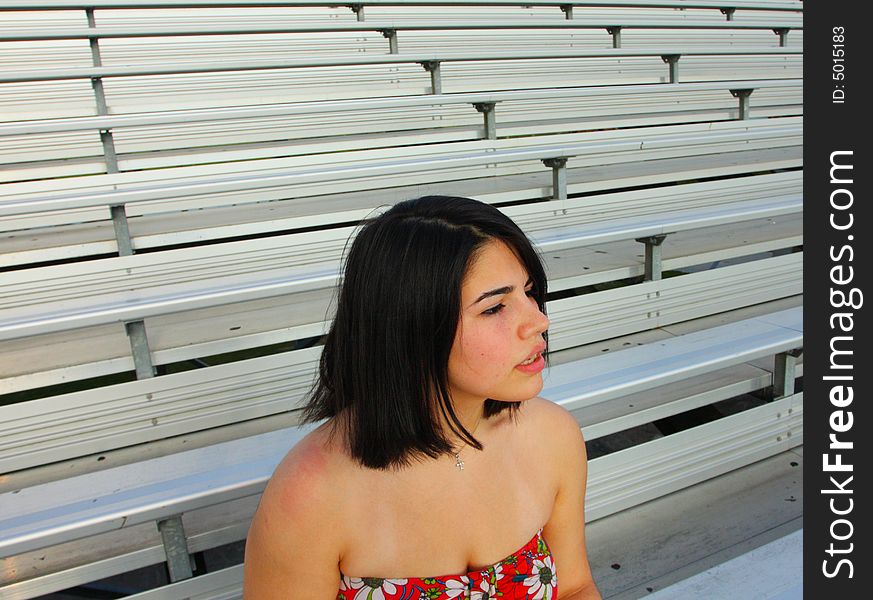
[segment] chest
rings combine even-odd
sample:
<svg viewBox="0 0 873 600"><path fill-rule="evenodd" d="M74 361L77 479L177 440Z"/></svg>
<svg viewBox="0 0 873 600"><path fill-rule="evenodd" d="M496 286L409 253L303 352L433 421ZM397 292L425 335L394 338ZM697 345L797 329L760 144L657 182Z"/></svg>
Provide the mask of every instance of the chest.
<svg viewBox="0 0 873 600"><path fill-rule="evenodd" d="M458 471L452 456L400 473L371 472L351 478L356 484L346 490L349 510L345 512L347 541L339 566L342 573L357 577L424 577L465 572L495 563L519 549L549 519L555 495L554 477L544 450L531 445L520 435L490 443L482 453L468 448L461 451L465 469Z"/></svg>

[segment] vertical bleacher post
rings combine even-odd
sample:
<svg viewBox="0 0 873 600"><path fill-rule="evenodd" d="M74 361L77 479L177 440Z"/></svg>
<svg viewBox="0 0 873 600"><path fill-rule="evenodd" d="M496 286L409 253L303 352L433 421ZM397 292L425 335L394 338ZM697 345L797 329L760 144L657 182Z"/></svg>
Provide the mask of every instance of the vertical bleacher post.
<svg viewBox="0 0 873 600"><path fill-rule="evenodd" d="M754 89L730 89L731 94L739 100L739 119L744 120L749 118L750 104L750 97Z"/></svg>
<svg viewBox="0 0 873 600"><path fill-rule="evenodd" d="M612 26L607 28L607 32L612 36L613 48L621 48L621 32L622 28L619 26Z"/></svg>
<svg viewBox="0 0 873 600"><path fill-rule="evenodd" d="M380 32L384 37L388 39L389 43L389 54L399 54L399 49L396 29L386 29L384 30L380 30Z"/></svg>
<svg viewBox="0 0 873 600"><path fill-rule="evenodd" d="M664 55L661 57L663 61L668 64L669 74L669 83L678 83L679 81L678 63L680 55L675 54L673 55Z"/></svg>
<svg viewBox="0 0 873 600"><path fill-rule="evenodd" d="M779 36L779 47L785 47L787 43L787 36L789 32L789 28L777 28L772 31Z"/></svg>
<svg viewBox="0 0 873 600"><path fill-rule="evenodd" d="M477 111L483 114L484 122L485 139L496 140L496 127L495 102L485 102L483 103L475 103L474 106Z"/></svg>
<svg viewBox="0 0 873 600"><path fill-rule="evenodd" d="M157 526L161 536L166 556L166 565L170 581L174 582L186 579L190 579L193 575L193 570L191 566L191 560L183 525L180 514L157 522Z"/></svg>
<svg viewBox="0 0 873 600"><path fill-rule="evenodd" d="M154 377L155 373L154 366L151 359L151 354L144 321L142 320L133 320L125 323L125 331L129 339L137 379L145 379Z"/></svg>
<svg viewBox="0 0 873 600"><path fill-rule="evenodd" d="M442 92L441 78L440 61L426 61L419 64L430 73L431 81L432 94L441 94Z"/></svg>
<svg viewBox="0 0 873 600"><path fill-rule="evenodd" d="M797 358L801 355L802 350L796 349L775 355L775 366L773 376L773 398L778 399L784 397L793 395L795 391L795 383Z"/></svg>
<svg viewBox="0 0 873 600"><path fill-rule="evenodd" d="M567 179L566 170L567 158L562 157L545 159L542 161L545 166L552 169L552 178L553 200L567 200Z"/></svg>
<svg viewBox="0 0 873 600"><path fill-rule="evenodd" d="M661 279L662 275L662 259L661 246L666 237L666 234L661 234L646 237L636 238L636 241L645 244L645 262L644 281L656 281Z"/></svg>

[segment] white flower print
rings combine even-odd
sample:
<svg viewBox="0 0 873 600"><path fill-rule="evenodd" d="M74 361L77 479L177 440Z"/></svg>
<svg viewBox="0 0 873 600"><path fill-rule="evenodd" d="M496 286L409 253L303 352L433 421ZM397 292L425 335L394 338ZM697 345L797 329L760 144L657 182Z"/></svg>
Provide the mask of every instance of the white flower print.
<svg viewBox="0 0 873 600"><path fill-rule="evenodd" d="M468 589L468 577L462 576L458 579L446 579L444 584L445 586L445 593L447 597L451 599L460 597L461 599Z"/></svg>
<svg viewBox="0 0 873 600"><path fill-rule="evenodd" d="M546 556L541 559L534 559L531 575L524 580L524 585L529 588L528 593L528 597L534 600L553 599L554 589L557 584L556 575L553 562L551 556Z"/></svg>
<svg viewBox="0 0 873 600"><path fill-rule="evenodd" d="M396 594L398 586L406 585L407 579L358 578L352 578L353 588L358 590L354 597L355 600L385 600L385 594ZM353 585L358 581L362 582L358 585Z"/></svg>
<svg viewBox="0 0 873 600"><path fill-rule="evenodd" d="M504 577L502 564L498 563L497 565L481 572L482 578L478 585L478 589L474 589L471 594L471 600L492 600L497 598L497 592L498 586L497 581Z"/></svg>

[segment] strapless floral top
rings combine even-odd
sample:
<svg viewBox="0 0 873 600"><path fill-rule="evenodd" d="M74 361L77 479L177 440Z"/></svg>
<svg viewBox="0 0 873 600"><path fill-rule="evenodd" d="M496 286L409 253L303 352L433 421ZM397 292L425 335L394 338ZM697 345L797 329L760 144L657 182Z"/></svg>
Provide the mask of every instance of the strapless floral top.
<svg viewBox="0 0 873 600"><path fill-rule="evenodd" d="M511 555L488 567L462 575L452 575L424 578L361 578L342 575L337 600L487 600L491 599L510 600L553 600L557 598L557 575L550 549L542 535L542 527L528 543Z"/></svg>

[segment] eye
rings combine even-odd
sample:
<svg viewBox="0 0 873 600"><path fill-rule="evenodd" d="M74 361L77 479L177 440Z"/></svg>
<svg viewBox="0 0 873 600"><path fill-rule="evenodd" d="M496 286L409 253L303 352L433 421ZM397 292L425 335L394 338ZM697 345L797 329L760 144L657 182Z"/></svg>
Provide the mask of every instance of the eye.
<svg viewBox="0 0 873 600"><path fill-rule="evenodd" d="M494 315L499 313L505 306L504 304L500 303L495 306L484 311L483 312L482 314L487 315Z"/></svg>

